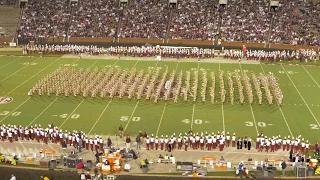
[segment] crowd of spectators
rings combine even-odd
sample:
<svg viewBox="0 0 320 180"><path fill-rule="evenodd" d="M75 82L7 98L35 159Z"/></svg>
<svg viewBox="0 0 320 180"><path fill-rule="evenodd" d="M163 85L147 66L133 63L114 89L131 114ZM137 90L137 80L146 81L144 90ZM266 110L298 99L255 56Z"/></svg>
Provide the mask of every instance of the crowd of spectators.
<svg viewBox="0 0 320 180"><path fill-rule="evenodd" d="M95 1L89 0L81 0L78 5L76 4L71 5L71 20L69 30L69 35L72 37L114 37L116 33L117 25L118 27L119 15L118 0L99 0Z"/></svg>
<svg viewBox="0 0 320 180"><path fill-rule="evenodd" d="M167 5L169 1L165 0L132 0L128 6L128 7L123 10L122 21L120 27L119 37L124 38L165 38L167 26L169 18L169 10Z"/></svg>
<svg viewBox="0 0 320 180"><path fill-rule="evenodd" d="M20 24L20 29L18 33L18 37L23 39L24 38L33 39L36 37L62 36L66 36L68 29L69 20L70 16L69 1L67 0L57 0L53 1L47 0L46 1L40 0L29 0L27 5L23 11L23 13Z"/></svg>
<svg viewBox="0 0 320 180"><path fill-rule="evenodd" d="M268 14L269 8L269 0L228 0L228 4L226 10L223 11L222 15L221 32L221 36L224 40L233 42L234 41L256 42L263 43L266 39L268 34L270 22L270 15Z"/></svg>
<svg viewBox="0 0 320 180"><path fill-rule="evenodd" d="M179 1L179 5L173 12L172 21L170 29L170 38L175 39L197 39L204 40L213 39L218 30L218 23L219 13L218 8L219 0L187 0L185 1Z"/></svg>
<svg viewBox="0 0 320 180"><path fill-rule="evenodd" d="M272 32L270 38L270 42L275 43L295 44L300 45L311 45L320 46L320 27L319 23L320 15L319 13L320 9L320 0L280 0L280 6L274 20Z"/></svg>
<svg viewBox="0 0 320 180"><path fill-rule="evenodd" d="M55 36L66 37L116 37L116 35L121 38L163 38L167 37L171 39L186 39L213 40L218 36L224 41L239 41L264 43L268 38L270 25L273 24L270 40L271 43L280 43L304 45L320 45L320 29L319 22L320 0L280 0L280 6L277 12L273 14L269 13L269 0L229 0L228 5L220 8L218 0L189 0L179 1L176 8L169 8L167 0L131 0L126 7L119 7L119 0L96 0L98 1L85 0L79 1L79 4L74 4L67 0L58 0L54 1L50 0L29 0L27 5L23 12L18 37L32 39L36 37L51 37ZM11 4L16 1L0 0L0 4Z"/></svg>
<svg viewBox="0 0 320 180"><path fill-rule="evenodd" d="M0 0L0 5L7 6L15 6L16 4L16 0Z"/></svg>

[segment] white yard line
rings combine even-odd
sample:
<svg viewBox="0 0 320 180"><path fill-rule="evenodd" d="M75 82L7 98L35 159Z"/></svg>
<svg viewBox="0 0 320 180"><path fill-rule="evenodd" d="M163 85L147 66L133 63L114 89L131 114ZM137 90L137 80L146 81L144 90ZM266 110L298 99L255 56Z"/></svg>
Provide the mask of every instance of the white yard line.
<svg viewBox="0 0 320 180"><path fill-rule="evenodd" d="M221 103L222 107L221 111L222 113L223 126L223 130L225 134L226 133L225 122L224 107L223 103ZM220 59L219 62L219 70L218 75L220 72L221 67L220 64Z"/></svg>
<svg viewBox="0 0 320 180"><path fill-rule="evenodd" d="M257 135L258 133L259 135L259 131L258 130L256 121L252 106L252 105L249 104L249 105L251 112L254 122ZM242 77L243 79L244 74L242 69L241 62L238 63L241 71Z"/></svg>
<svg viewBox="0 0 320 180"><path fill-rule="evenodd" d="M29 66L29 65L30 64L26 65L13 73L9 76L8 76L0 81L0 83L6 80L14 75L24 69ZM35 60L29 63L32 63L36 61L42 57L40 57Z"/></svg>
<svg viewBox="0 0 320 180"><path fill-rule="evenodd" d="M98 118L90 130L87 134L90 134L96 125L103 115L111 103L113 99L110 99L109 103L108 103Z"/></svg>
<svg viewBox="0 0 320 180"><path fill-rule="evenodd" d="M1 122L5 120L7 118L14 112L18 109L28 101L32 98L30 96L28 99L21 104L15 109L12 111L0 121ZM9 94L22 85L31 79L32 77L30 78L18 86L13 90L8 93L7 92L7 96ZM33 76L33 77L44 70L58 60L59 58L58 59L49 65L43 68L43 69ZM24 68L28 66L27 64ZM38 57L35 61L38 59L39 59Z"/></svg>
<svg viewBox="0 0 320 180"><path fill-rule="evenodd" d="M194 115L196 103L195 101L193 104L192 114L191 125L191 130L193 127L194 119ZM199 75L199 67L200 63L198 60L198 64L197 71Z"/></svg>
<svg viewBox="0 0 320 180"><path fill-rule="evenodd" d="M166 101L161 115L161 116L159 124L157 129L156 136L158 135L160 127L161 127L161 125L166 108L167 104L167 103ZM180 61L178 61L178 62L175 69L175 73L177 74L177 72L178 66Z"/></svg>
<svg viewBox="0 0 320 180"><path fill-rule="evenodd" d="M282 110L282 109L277 101L276 100L277 104L277 105L281 113L287 127L290 133L291 137L293 137L293 134L289 126L286 118ZM262 70L264 75L266 75L266 74L262 65L260 63L260 66Z"/></svg>
<svg viewBox="0 0 320 180"><path fill-rule="evenodd" d="M98 118L95 122L93 126L92 126L90 130L87 134L90 134L94 128L101 118L111 103L113 99L110 99L109 103L108 103ZM118 63L119 59L112 65L111 69L112 68ZM140 60L137 60L133 67L131 69L135 68L137 64L139 61Z"/></svg>
<svg viewBox="0 0 320 180"><path fill-rule="evenodd" d="M31 79L43 71L56 62L61 58L57 58L57 59L45 67L40 71L32 76L28 79L23 82L24 83L18 84L20 85L16 87L5 95L8 95L12 93L12 92L18 88L23 85Z"/></svg>
<svg viewBox="0 0 320 180"><path fill-rule="evenodd" d="M13 63L22 57L17 57L19 58L15 59L12 61L8 63L3 66L0 67L0 69L2 69L7 66Z"/></svg>
<svg viewBox="0 0 320 180"><path fill-rule="evenodd" d="M131 120L133 115L134 115L136 109L140 101L141 100L138 100L132 113L129 119L127 124L126 125L124 129L124 133L125 132ZM158 65L159 61L158 60L152 71L153 73Z"/></svg>
<svg viewBox="0 0 320 180"><path fill-rule="evenodd" d="M304 66L300 66L302 67L303 67L303 68L312 79L319 88L320 88L319 84L317 82L313 77Z"/></svg>
<svg viewBox="0 0 320 180"><path fill-rule="evenodd" d="M59 127L60 129L66 122L73 114L80 106L84 101L86 99L83 99L76 107L69 115L63 122ZM100 59L97 59L93 64L88 67L90 68L96 64ZM73 64L79 60L80 60L80 58L73 63Z"/></svg>
<svg viewBox="0 0 320 180"><path fill-rule="evenodd" d="M32 120L32 122L29 123L28 126L32 125L33 121L34 122L47 110L58 98L55 98L54 101L51 102L39 115Z"/></svg>
<svg viewBox="0 0 320 180"><path fill-rule="evenodd" d="M130 116L128 122L125 127L124 130L125 133L126 131L126 130L134 114L136 109L138 106L140 101L138 100L133 111Z"/></svg>
<svg viewBox="0 0 320 180"><path fill-rule="evenodd" d="M16 108L12 111L0 121L0 123L10 116L10 115L18 109L28 101L32 98L30 97L27 98L27 99Z"/></svg>
<svg viewBox="0 0 320 180"><path fill-rule="evenodd" d="M36 117L34 118L32 122L30 122L28 126L29 126L35 121L49 108L58 98L55 98L41 113ZM81 59L79 58L73 62L72 65L78 61L79 60ZM59 57L56 61L60 59Z"/></svg>
<svg viewBox="0 0 320 180"><path fill-rule="evenodd" d="M290 77L285 69L281 63L281 66L291 82L294 87L300 96L301 98L304 102L306 106L315 120L318 125L320 126L320 123L319 122L313 113L303 97L300 92L297 88L293 81L292 81L291 77Z"/></svg>
<svg viewBox="0 0 320 180"><path fill-rule="evenodd" d="M73 114L80 106L84 101L86 99L83 99L76 107L69 115L63 122L59 127L59 130L66 122Z"/></svg>

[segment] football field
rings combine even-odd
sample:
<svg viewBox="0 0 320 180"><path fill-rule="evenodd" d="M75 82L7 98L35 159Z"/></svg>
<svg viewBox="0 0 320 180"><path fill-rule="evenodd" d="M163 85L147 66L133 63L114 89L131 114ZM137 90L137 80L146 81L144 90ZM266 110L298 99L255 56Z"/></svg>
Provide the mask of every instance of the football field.
<svg viewBox="0 0 320 180"><path fill-rule="evenodd" d="M223 131L233 133L240 137L249 136L254 137L261 132L270 137L278 135L296 137L300 135L312 143L318 140L320 122L320 67L314 66L258 64L220 63L172 61L146 61L139 59L133 60L81 59L77 58L47 57L14 57L0 56L0 99L4 97L10 97L13 101L0 101L0 124L10 124L26 126L41 124L43 128L49 124L53 124L65 130L77 130L93 135L114 135L120 125L130 134L136 134L140 131L147 131L148 134L165 135L184 133L192 128L193 132L214 132ZM254 91L254 104L249 106L245 92L245 102L242 106L239 101L239 95L235 82L235 103L230 105L227 80L225 80L225 86L227 90L226 103L222 105L219 93L219 78L216 79L216 102L212 104L209 96L204 104L199 97L194 104L189 97L188 102L184 102L182 98L177 102L160 100L157 104L150 100L127 99L91 97L83 98L82 96L74 97L38 95L28 96L28 91L43 77L60 67L72 67L70 66L88 68L113 68L130 69L134 68L138 71L159 68L162 73L167 65L170 74L173 70L180 72L199 70L199 95L202 83L201 72L207 71L208 75L213 71L218 75L219 71L240 73L247 72L256 74L273 72L279 83L284 96L283 105L278 107L275 100L272 106L268 105L265 95L263 98L263 104L259 106L252 81L251 83Z"/></svg>

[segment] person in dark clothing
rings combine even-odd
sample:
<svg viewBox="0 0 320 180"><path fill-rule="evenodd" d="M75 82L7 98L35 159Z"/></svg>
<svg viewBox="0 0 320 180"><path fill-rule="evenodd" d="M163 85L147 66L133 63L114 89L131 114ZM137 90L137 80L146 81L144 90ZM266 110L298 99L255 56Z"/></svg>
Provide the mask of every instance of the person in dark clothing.
<svg viewBox="0 0 320 180"><path fill-rule="evenodd" d="M243 146L243 138L241 138L240 141L240 146L239 144L241 150Z"/></svg>
<svg viewBox="0 0 320 180"><path fill-rule="evenodd" d="M320 149L319 144L320 143L316 142L315 147L315 151L318 155L320 153Z"/></svg>
<svg viewBox="0 0 320 180"><path fill-rule="evenodd" d="M171 153L172 147L171 143L169 143L167 148L169 153L170 151Z"/></svg>
<svg viewBox="0 0 320 180"><path fill-rule="evenodd" d="M242 139L238 138L237 145L237 149L240 149L240 144L241 140Z"/></svg>
<svg viewBox="0 0 320 180"><path fill-rule="evenodd" d="M252 141L250 137L248 140L248 150L250 150L251 149Z"/></svg>
<svg viewBox="0 0 320 180"><path fill-rule="evenodd" d="M293 150L291 149L289 153L289 156L290 162L293 162Z"/></svg>
<svg viewBox="0 0 320 180"><path fill-rule="evenodd" d="M119 130L119 135L122 140L123 134L123 128L121 124L118 130Z"/></svg>
<svg viewBox="0 0 320 180"><path fill-rule="evenodd" d="M112 142L110 138L111 137L108 137L107 142L107 147L110 148L111 148Z"/></svg>
<svg viewBox="0 0 320 180"><path fill-rule="evenodd" d="M137 146L137 150L138 150L142 149L140 148L141 144L141 140L139 136L137 136L136 139Z"/></svg>
<svg viewBox="0 0 320 180"><path fill-rule="evenodd" d="M285 176L286 168L287 166L285 161L284 160L281 164L282 170L282 176Z"/></svg>
<svg viewBox="0 0 320 180"><path fill-rule="evenodd" d="M303 154L301 157L301 163L304 164L305 158L305 156Z"/></svg>
<svg viewBox="0 0 320 180"><path fill-rule="evenodd" d="M247 137L244 138L244 142L243 145L244 143L244 148L247 148Z"/></svg>

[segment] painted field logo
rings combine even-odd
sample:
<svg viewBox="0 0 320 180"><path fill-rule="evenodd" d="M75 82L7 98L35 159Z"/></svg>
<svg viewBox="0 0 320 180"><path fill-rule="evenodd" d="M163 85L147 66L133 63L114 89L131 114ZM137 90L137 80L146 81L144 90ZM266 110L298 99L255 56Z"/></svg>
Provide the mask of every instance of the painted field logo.
<svg viewBox="0 0 320 180"><path fill-rule="evenodd" d="M13 98L9 97L0 97L0 104L5 104L9 103L13 101Z"/></svg>

